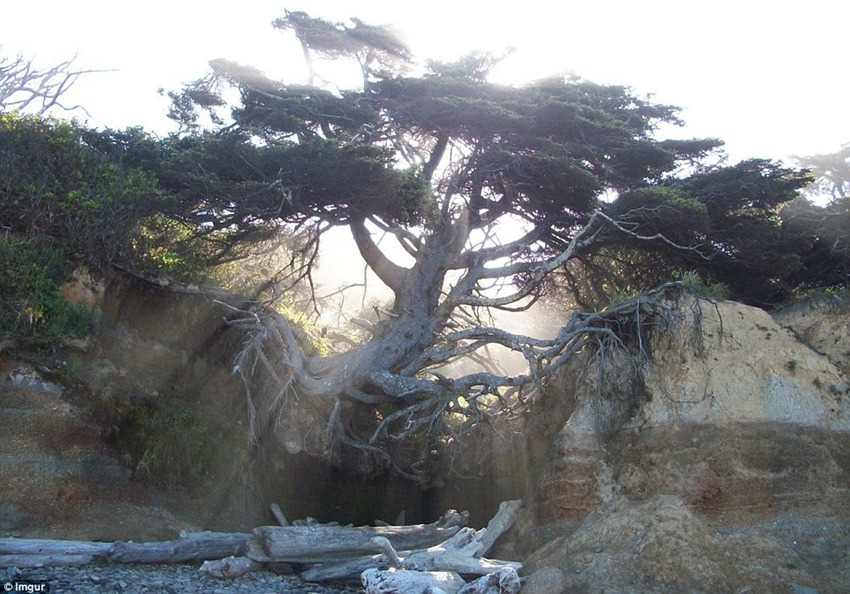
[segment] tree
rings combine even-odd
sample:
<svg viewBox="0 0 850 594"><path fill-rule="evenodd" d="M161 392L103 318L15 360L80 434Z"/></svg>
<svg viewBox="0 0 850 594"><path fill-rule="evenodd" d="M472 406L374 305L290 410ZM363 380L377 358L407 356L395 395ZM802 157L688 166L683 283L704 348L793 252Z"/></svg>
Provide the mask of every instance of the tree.
<svg viewBox="0 0 850 594"><path fill-rule="evenodd" d="M808 190L808 194L816 196L828 196L830 200L847 199L850 194L850 143L842 146L841 150L835 153L814 155L801 157L796 159L800 166L809 170L815 177L815 182Z"/></svg>
<svg viewBox="0 0 850 594"><path fill-rule="evenodd" d="M798 157L797 161L814 175L814 182L807 190L808 198L801 197L791 202L780 212L784 226L801 238L800 243L808 248L801 255L801 267L790 277L799 292L846 290L850 284L850 196L850 144L846 144L837 153Z"/></svg>
<svg viewBox="0 0 850 594"><path fill-rule="evenodd" d="M533 400L536 387L582 347L616 339L607 314L575 314L553 337L541 338L506 332L485 322L488 309L526 310L542 295L548 281L572 261L600 254L655 254L680 267L717 258L730 262L752 247L740 225L765 223L805 182L805 176L759 160L731 168L699 169L700 162L722 144L715 139L659 140L653 135L661 124L678 123L676 108L638 97L628 88L558 77L514 88L485 81L492 58L474 54L455 64L436 64L422 77L372 68L373 42L346 43L363 25L348 28L291 12L274 26L294 30L309 61L313 53L357 59L364 73L362 89L335 92L318 87L279 83L250 68L215 60L213 74L174 94L178 115L195 117L200 108L221 108L223 83L235 84L241 100L231 111L233 122L189 141L203 147L179 167L185 174L162 178L204 230L218 228L234 239L283 228L309 230L314 248L329 227L346 227L367 265L393 293L392 304L372 326L369 340L347 351L328 354L310 352L298 330L276 311L260 308L242 319L254 331L238 365L249 385L257 430L276 429L292 450L349 447L395 465L387 450L419 444L409 462L425 455L447 435L457 435L491 417L517 415ZM486 363L486 350L497 345L521 354L528 366L524 373L508 376ZM413 263L401 266L375 237L391 236ZM445 368L463 357L477 362L479 368L451 377ZM310 258L298 276L309 279ZM409 55L393 46L396 59Z"/></svg>
<svg viewBox="0 0 850 594"><path fill-rule="evenodd" d="M55 107L69 112L83 107L76 105L70 106L62 104L61 99L83 74L97 72L93 70L79 70L74 67L74 59L64 61L45 69L36 68L32 60L19 55L14 58L0 57L0 111L18 110L22 112L43 115Z"/></svg>

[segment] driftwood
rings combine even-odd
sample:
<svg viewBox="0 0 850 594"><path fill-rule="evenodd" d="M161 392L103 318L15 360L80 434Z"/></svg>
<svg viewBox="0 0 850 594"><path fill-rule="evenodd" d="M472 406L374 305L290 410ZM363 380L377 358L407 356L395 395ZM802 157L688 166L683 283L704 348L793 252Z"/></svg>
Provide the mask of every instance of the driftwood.
<svg viewBox="0 0 850 594"><path fill-rule="evenodd" d="M361 579L363 585L366 589L367 594L389 593L420 594L454 594L467 584L457 573L447 572L425 572L406 570L380 570L372 568L363 572Z"/></svg>
<svg viewBox="0 0 850 594"><path fill-rule="evenodd" d="M285 527L291 525L287 519L283 513L280 507L277 503L272 503L270 506L271 511L279 525Z"/></svg>
<svg viewBox="0 0 850 594"><path fill-rule="evenodd" d="M199 571L216 578L223 579L232 579L246 574L252 571L260 568L262 564L246 557L235 557L231 556L224 559L209 561L204 561Z"/></svg>
<svg viewBox="0 0 850 594"><path fill-rule="evenodd" d="M415 594L518 594L521 586L520 579L513 568L502 568L467 584L456 572L425 572L393 569L387 570L370 569L362 573L361 581L366 590L366 594L383 594L392 593Z"/></svg>
<svg viewBox="0 0 850 594"><path fill-rule="evenodd" d="M85 565L92 562L93 558L92 555L69 555L52 554L48 555L0 555L0 567L32 568L37 567L60 566L74 566Z"/></svg>
<svg viewBox="0 0 850 594"><path fill-rule="evenodd" d="M350 527L323 525L305 526L267 526L256 528L252 533L248 543L247 557L260 562L290 562L306 564L325 562L333 559L350 558L353 554L373 552L379 549L371 540L376 537L385 537L395 549L409 550L431 546L457 533L468 520L468 513L459 514L452 509L436 522L427 525L360 527Z"/></svg>
<svg viewBox="0 0 850 594"><path fill-rule="evenodd" d="M522 567L520 563L487 559L483 556L492 546L501 534L511 527L519 509L519 500L503 503L486 529L476 530L465 527L440 544L419 550L397 551L388 540L373 539L372 545L380 554L315 565L302 572L301 577L312 582L352 580L367 570L405 569L423 572L453 572L469 575L485 575L508 568L515 573Z"/></svg>
<svg viewBox="0 0 850 594"><path fill-rule="evenodd" d="M269 563L295 563L309 566L300 576L309 581L361 580L368 594L395 592L431 594L515 594L519 591L518 563L484 558L501 534L513 524L519 508L518 500L502 503L497 514L484 529L463 528L469 515L450 511L432 525L356 527L311 523L307 525L267 526L255 529L251 534L206 532L183 534L178 540L146 543L43 540L0 538L0 567L33 567L53 565L82 565L93 562L122 563L179 563L205 561L200 570L216 578L235 578ZM279 507L273 506L273 513L281 524L288 523ZM483 576L467 584L461 576Z"/></svg>
<svg viewBox="0 0 850 594"><path fill-rule="evenodd" d="M512 527L518 516L521 505L521 500L509 500L501 503L495 516L491 519L486 528L486 532L480 539L480 548L477 553L482 556L488 554L499 537L505 532Z"/></svg>
<svg viewBox="0 0 850 594"><path fill-rule="evenodd" d="M95 561L117 563L177 563L194 562L245 554L249 535L240 533L201 532L182 534L178 540L146 543L120 542L113 543L9 538L0 539L0 567L31 567L57 565L82 565Z"/></svg>
<svg viewBox="0 0 850 594"><path fill-rule="evenodd" d="M504 567L496 571L473 581L467 584L458 591L458 594L518 594L521 587L521 581L515 569L508 567Z"/></svg>

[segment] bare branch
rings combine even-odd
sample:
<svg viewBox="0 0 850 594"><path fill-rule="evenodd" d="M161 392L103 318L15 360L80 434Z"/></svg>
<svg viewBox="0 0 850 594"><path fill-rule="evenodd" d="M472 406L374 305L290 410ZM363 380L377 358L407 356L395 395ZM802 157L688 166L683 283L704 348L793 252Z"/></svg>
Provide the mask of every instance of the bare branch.
<svg viewBox="0 0 850 594"><path fill-rule="evenodd" d="M87 114L86 110L78 105L65 105L59 101L70 89L82 75L101 72L108 72L108 70L76 69L72 67L76 57L65 61L46 69L35 68L32 60L19 55L14 58L0 58L0 110L16 110L43 115L54 107L67 111L81 110Z"/></svg>

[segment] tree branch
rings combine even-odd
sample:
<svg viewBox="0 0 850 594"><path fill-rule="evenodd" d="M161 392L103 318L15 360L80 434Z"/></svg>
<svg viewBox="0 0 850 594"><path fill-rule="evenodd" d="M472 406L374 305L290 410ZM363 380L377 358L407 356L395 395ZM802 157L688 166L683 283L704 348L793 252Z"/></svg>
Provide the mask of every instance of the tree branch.
<svg viewBox="0 0 850 594"><path fill-rule="evenodd" d="M363 219L352 219L350 223L351 232L360 253L369 266L381 280L396 294L402 292L409 275L409 270L392 262L380 249L371 237Z"/></svg>
<svg viewBox="0 0 850 594"><path fill-rule="evenodd" d="M44 70L34 68L32 61L18 55L15 59L0 58L0 109L15 109L26 112L33 104L35 113L43 115L53 107L58 107L66 111L80 110L89 113L79 105L71 106L63 105L60 100L82 75L101 72L108 72L108 70L75 70L71 68L76 57Z"/></svg>

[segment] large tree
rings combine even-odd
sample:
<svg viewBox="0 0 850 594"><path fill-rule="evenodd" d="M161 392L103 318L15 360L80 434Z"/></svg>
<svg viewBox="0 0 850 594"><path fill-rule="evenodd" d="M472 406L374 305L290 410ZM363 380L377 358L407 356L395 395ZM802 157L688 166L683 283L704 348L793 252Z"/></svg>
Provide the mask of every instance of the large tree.
<svg viewBox="0 0 850 594"><path fill-rule="evenodd" d="M536 386L583 346L613 335L600 314L577 314L547 338L511 333L483 322L487 309L521 310L531 306L557 272L564 272L571 261L605 254L656 262L667 270L740 259L757 228L767 244L774 210L806 182L804 175L766 162L752 161L735 168L706 168L699 164L722 144L714 139L666 140L654 137L659 125L678 124L677 109L638 96L628 88L557 77L517 87L486 82L493 58L474 54L454 63L431 63L425 75L403 76L395 67L409 61L410 54L393 32L354 21L353 26L335 24L300 13L289 13L273 26L296 33L308 62L311 82L318 78L315 57L351 58L361 68L361 88L341 90L273 81L255 69L219 59L211 63L214 72L175 94L172 115L192 130L203 110L212 111L219 130L174 141L184 149L159 176L196 220L199 232L236 240L297 229L309 237L297 278L307 277L321 236L329 228L346 227L364 261L393 294L387 312L370 326L368 340L346 351L326 354L305 347L304 337L281 313L260 308L243 319L255 332L238 365L249 381L258 424L277 428L292 450L342 444L390 461L386 451L399 441L421 444L421 455L446 433L458 433L492 415L517 412L531 400ZM488 365L483 354L495 344L519 353L527 364L524 373L507 375ZM387 234L410 259L405 266L376 238ZM445 368L462 357L476 364L453 376ZM237 88L240 100L224 115L226 88Z"/></svg>

